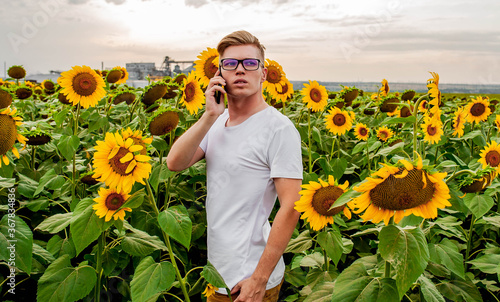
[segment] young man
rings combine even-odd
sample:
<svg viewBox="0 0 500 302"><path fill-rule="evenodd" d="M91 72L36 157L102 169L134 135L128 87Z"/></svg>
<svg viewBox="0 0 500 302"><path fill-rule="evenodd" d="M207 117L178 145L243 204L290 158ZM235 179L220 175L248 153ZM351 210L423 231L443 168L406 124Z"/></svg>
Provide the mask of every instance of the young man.
<svg viewBox="0 0 500 302"><path fill-rule="evenodd" d="M201 118L176 141L167 157L167 165L170 170L179 171L187 168L205 157L207 165L207 234L208 258L222 276L230 289L235 302L246 302L277 301L284 276L285 267L282 256L299 218L299 214L294 208L295 201L299 200L302 180L302 163L300 135L290 120L265 102L262 93L262 85L266 78L267 70L264 66L264 47L257 38L245 31L238 31L223 37L217 48L220 55L220 69L210 81L205 93L206 109ZM207 301L229 301L224 289L220 290ZM271 227L268 220L277 196L280 206ZM216 102L215 91L227 94L227 110L222 95L220 103Z"/></svg>

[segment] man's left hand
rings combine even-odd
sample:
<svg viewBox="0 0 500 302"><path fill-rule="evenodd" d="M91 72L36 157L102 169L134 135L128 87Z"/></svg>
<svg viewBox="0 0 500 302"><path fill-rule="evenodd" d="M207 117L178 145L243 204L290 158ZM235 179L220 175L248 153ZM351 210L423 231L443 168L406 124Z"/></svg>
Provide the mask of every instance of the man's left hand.
<svg viewBox="0 0 500 302"><path fill-rule="evenodd" d="M258 281L251 278L243 280L236 284L234 288L232 289L231 294L239 292L238 298L233 302L262 302L265 295L267 281L263 283Z"/></svg>

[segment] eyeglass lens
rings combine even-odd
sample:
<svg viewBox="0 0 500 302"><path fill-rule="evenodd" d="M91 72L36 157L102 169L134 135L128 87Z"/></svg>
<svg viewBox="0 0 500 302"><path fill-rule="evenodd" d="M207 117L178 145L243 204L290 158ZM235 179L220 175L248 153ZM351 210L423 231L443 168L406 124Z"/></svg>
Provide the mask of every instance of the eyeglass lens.
<svg viewBox="0 0 500 302"><path fill-rule="evenodd" d="M257 59L245 59L241 60L233 59L223 59L222 62L222 68L226 70L235 70L239 64L241 62L245 70L257 70L259 66L259 60Z"/></svg>

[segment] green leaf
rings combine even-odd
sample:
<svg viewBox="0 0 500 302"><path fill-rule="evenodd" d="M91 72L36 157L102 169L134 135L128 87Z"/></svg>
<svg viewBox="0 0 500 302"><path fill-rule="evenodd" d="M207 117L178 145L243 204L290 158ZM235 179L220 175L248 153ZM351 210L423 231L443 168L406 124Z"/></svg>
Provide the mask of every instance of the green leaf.
<svg viewBox="0 0 500 302"><path fill-rule="evenodd" d="M366 148L367 142L358 142L354 147L352 151L351 152L352 155L356 154L362 151Z"/></svg>
<svg viewBox="0 0 500 302"><path fill-rule="evenodd" d="M70 259L76 256L76 251L74 245L72 241L72 238L67 238L63 239L59 236L58 235L54 235L47 243L46 249L55 257L59 257L65 254L69 255Z"/></svg>
<svg viewBox="0 0 500 302"><path fill-rule="evenodd" d="M146 256L150 254L156 250L167 250L167 248L163 242L155 235L154 237L146 232L133 228L128 222L124 221L123 227L133 232L134 233L127 233L122 241L122 247L124 251L131 255L136 256Z"/></svg>
<svg viewBox="0 0 500 302"><path fill-rule="evenodd" d="M57 144L58 149L66 160L71 161L73 157L73 156L78 148L80 143L80 138L79 140L78 136L73 135L69 136L63 135Z"/></svg>
<svg viewBox="0 0 500 302"><path fill-rule="evenodd" d="M468 193L463 199L465 204L471 211L475 216L476 218L480 218L483 216L491 209L495 202L491 196L486 195L482 194Z"/></svg>
<svg viewBox="0 0 500 302"><path fill-rule="evenodd" d="M376 140L373 144L369 145L369 147L368 151L371 152L372 152L377 149L381 146L382 146L382 143L381 142L377 140L377 142Z"/></svg>
<svg viewBox="0 0 500 302"><path fill-rule="evenodd" d="M492 225L500 228L500 216L496 215L498 216L484 217L482 218L483 220ZM479 223L479 222L480 221L476 222Z"/></svg>
<svg viewBox="0 0 500 302"><path fill-rule="evenodd" d="M55 189L59 188L64 184L65 180L61 175L56 174L55 170L53 169L52 169L47 172L40 178L38 186L35 192L34 191L34 196L38 195L46 187L50 189Z"/></svg>
<svg viewBox="0 0 500 302"><path fill-rule="evenodd" d="M478 136L481 136L482 134L480 130L474 130L476 131L472 131L459 138L450 138L450 140L468 140L473 139Z"/></svg>
<svg viewBox="0 0 500 302"><path fill-rule="evenodd" d="M149 179L149 182L154 191L157 192L158 188L160 182L166 181L169 177L173 176L177 172L170 171L165 164L162 164L156 163L153 168Z"/></svg>
<svg viewBox="0 0 500 302"><path fill-rule="evenodd" d="M415 121L415 117L413 116L409 116L407 117L389 117L382 121L381 124L389 125L391 124L410 123L414 123Z"/></svg>
<svg viewBox="0 0 500 302"><path fill-rule="evenodd" d="M374 156L370 156L370 158L372 158L378 156L387 156L394 153L402 152L404 147L404 142L400 142L392 146L383 148L378 151Z"/></svg>
<svg viewBox="0 0 500 302"><path fill-rule="evenodd" d="M33 257L38 257L39 259L43 259L47 264L52 262L56 260L55 259L53 255L48 251L39 245L35 243L33 243Z"/></svg>
<svg viewBox="0 0 500 302"><path fill-rule="evenodd" d="M376 256L370 256L368 257L360 258L348 267L340 274L336 280L331 302L332 301L352 302L356 301L373 302L396 302L400 301L395 280L390 278L382 278L369 275L368 271L376 267Z"/></svg>
<svg viewBox="0 0 500 302"><path fill-rule="evenodd" d="M177 241L189 250L191 240L192 228L192 222L189 216L187 209L182 205L176 205L169 208L162 212L158 216L158 221L160 226L164 232Z"/></svg>
<svg viewBox="0 0 500 302"><path fill-rule="evenodd" d="M349 189L344 193L334 202L330 208L338 207L344 205L350 201L350 200L355 198L362 194L361 193L361 192L356 191L351 188L352 189Z"/></svg>
<svg viewBox="0 0 500 302"><path fill-rule="evenodd" d="M66 108L59 112L57 112L52 116L54 120L55 121L57 126L60 127L67 116L69 111L69 108Z"/></svg>
<svg viewBox="0 0 500 302"><path fill-rule="evenodd" d="M140 189L131 195L127 200L120 208L127 208L125 207L132 208L137 208L143 204L144 198L146 195L144 189Z"/></svg>
<svg viewBox="0 0 500 302"><path fill-rule="evenodd" d="M472 264L473 268L479 270L484 273L491 274L497 274L498 272L498 265L500 262L500 254L486 254L469 261L467 261L467 263Z"/></svg>
<svg viewBox="0 0 500 302"><path fill-rule="evenodd" d="M332 260L336 267L343 253L343 244L342 237L340 233L336 228L331 231L327 232L322 232L318 234L317 240L320 246L325 250L327 254Z"/></svg>
<svg viewBox="0 0 500 302"><path fill-rule="evenodd" d="M300 263L301 266L306 267L322 267L324 264L325 263L324 258L322 253L318 252L314 252L314 253L307 255L303 257Z"/></svg>
<svg viewBox="0 0 500 302"><path fill-rule="evenodd" d="M442 293L444 297L449 299L455 302L478 302L483 301L480 293L475 285L470 281L452 280L447 282L445 281L437 285L438 290Z"/></svg>
<svg viewBox="0 0 500 302"><path fill-rule="evenodd" d="M208 262L203 268L202 275L208 283L218 288L228 288L224 280L220 274L212 264L208 261Z"/></svg>
<svg viewBox="0 0 500 302"><path fill-rule="evenodd" d="M338 180L342 177L347 167L348 163L346 159L344 158L336 158L331 161L331 165L333 169L333 173L332 174L335 179Z"/></svg>
<svg viewBox="0 0 500 302"><path fill-rule="evenodd" d="M422 275L422 276L419 277L418 281L420 284L421 291L424 298L426 302L445 302L444 298L440 293L432 281Z"/></svg>
<svg viewBox="0 0 500 302"><path fill-rule="evenodd" d="M170 262L163 262L157 263L149 256L141 260L136 269L131 283L131 295L132 301L139 302L147 301L158 293L169 289L175 280L175 270L173 266Z"/></svg>
<svg viewBox="0 0 500 302"><path fill-rule="evenodd" d="M15 178L5 178L0 176L0 187L3 188L9 188L14 186L15 184Z"/></svg>
<svg viewBox="0 0 500 302"><path fill-rule="evenodd" d="M38 182L24 175L19 173L20 174L16 174L19 176L19 183L17 189L20 195L24 196L31 200L34 198L34 191L35 193L37 186L38 188Z"/></svg>
<svg viewBox="0 0 500 302"><path fill-rule="evenodd" d="M31 274L32 264L33 235L29 226L21 218L14 214L4 214L0 222L0 260L5 260L10 266L14 266L28 274ZM12 251L16 257L11 258Z"/></svg>
<svg viewBox="0 0 500 302"><path fill-rule="evenodd" d="M285 251L285 253L300 253L309 249L312 247L313 241L309 230L306 230L301 233L295 238L290 240L287 247Z"/></svg>
<svg viewBox="0 0 500 302"><path fill-rule="evenodd" d="M103 230L110 226L114 221L105 222L104 218L99 218L95 213L95 211L92 207L95 203L91 198L86 198L79 201L73 213L70 224L70 232L74 240L77 255L91 243L97 239Z"/></svg>
<svg viewBox="0 0 500 302"><path fill-rule="evenodd" d="M38 282L37 301L44 302L72 302L82 299L89 294L94 287L97 279L96 272L91 266L83 265L76 268L72 267L69 256L67 255L63 255L48 266L44 273L41 277Z"/></svg>
<svg viewBox="0 0 500 302"><path fill-rule="evenodd" d="M334 288L334 282L325 281L320 283L316 284L313 289L311 295L310 293L304 301L305 302L328 302L332 301L332 296Z"/></svg>
<svg viewBox="0 0 500 302"><path fill-rule="evenodd" d="M35 229L35 230L39 230L47 232L53 234L57 233L65 229L70 224L73 213L69 211L69 213L56 214L52 216L50 216L39 224Z"/></svg>
<svg viewBox="0 0 500 302"><path fill-rule="evenodd" d="M312 128L312 136L313 140L317 142L320 147L322 144L321 133L319 129L314 126Z"/></svg>
<svg viewBox="0 0 500 302"><path fill-rule="evenodd" d="M457 275L464 280L465 276L463 261L463 255L456 250L446 245L429 243L428 248L429 248L430 260L438 264L441 264L447 268L452 272Z"/></svg>
<svg viewBox="0 0 500 302"><path fill-rule="evenodd" d="M379 235L379 250L381 255L385 260L390 262L396 273L396 281L399 292L400 299L404 294L425 270L429 260L429 252L425 236L420 228L410 227L403 228L393 225L389 225L382 228Z"/></svg>

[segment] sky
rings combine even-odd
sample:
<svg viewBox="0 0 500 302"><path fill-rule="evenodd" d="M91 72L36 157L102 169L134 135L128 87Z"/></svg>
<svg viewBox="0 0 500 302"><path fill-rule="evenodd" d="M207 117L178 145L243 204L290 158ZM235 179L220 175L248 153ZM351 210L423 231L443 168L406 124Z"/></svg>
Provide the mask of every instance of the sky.
<svg viewBox="0 0 500 302"><path fill-rule="evenodd" d="M390 82L425 82L431 77L429 71L438 72L441 83L500 84L500 0L467 1L457 0L328 0L307 1L303 0L113 0L0 0L0 59L2 66L0 77L5 77L5 69L13 65L23 65L29 74L47 73L51 70L65 71L76 65L86 65L97 69L121 66L133 62L148 62L160 67L165 56L178 61L193 60L208 47L215 48L220 39L234 31L244 29L255 35L266 48L266 57L279 63L290 81L378 82L385 78Z"/></svg>

